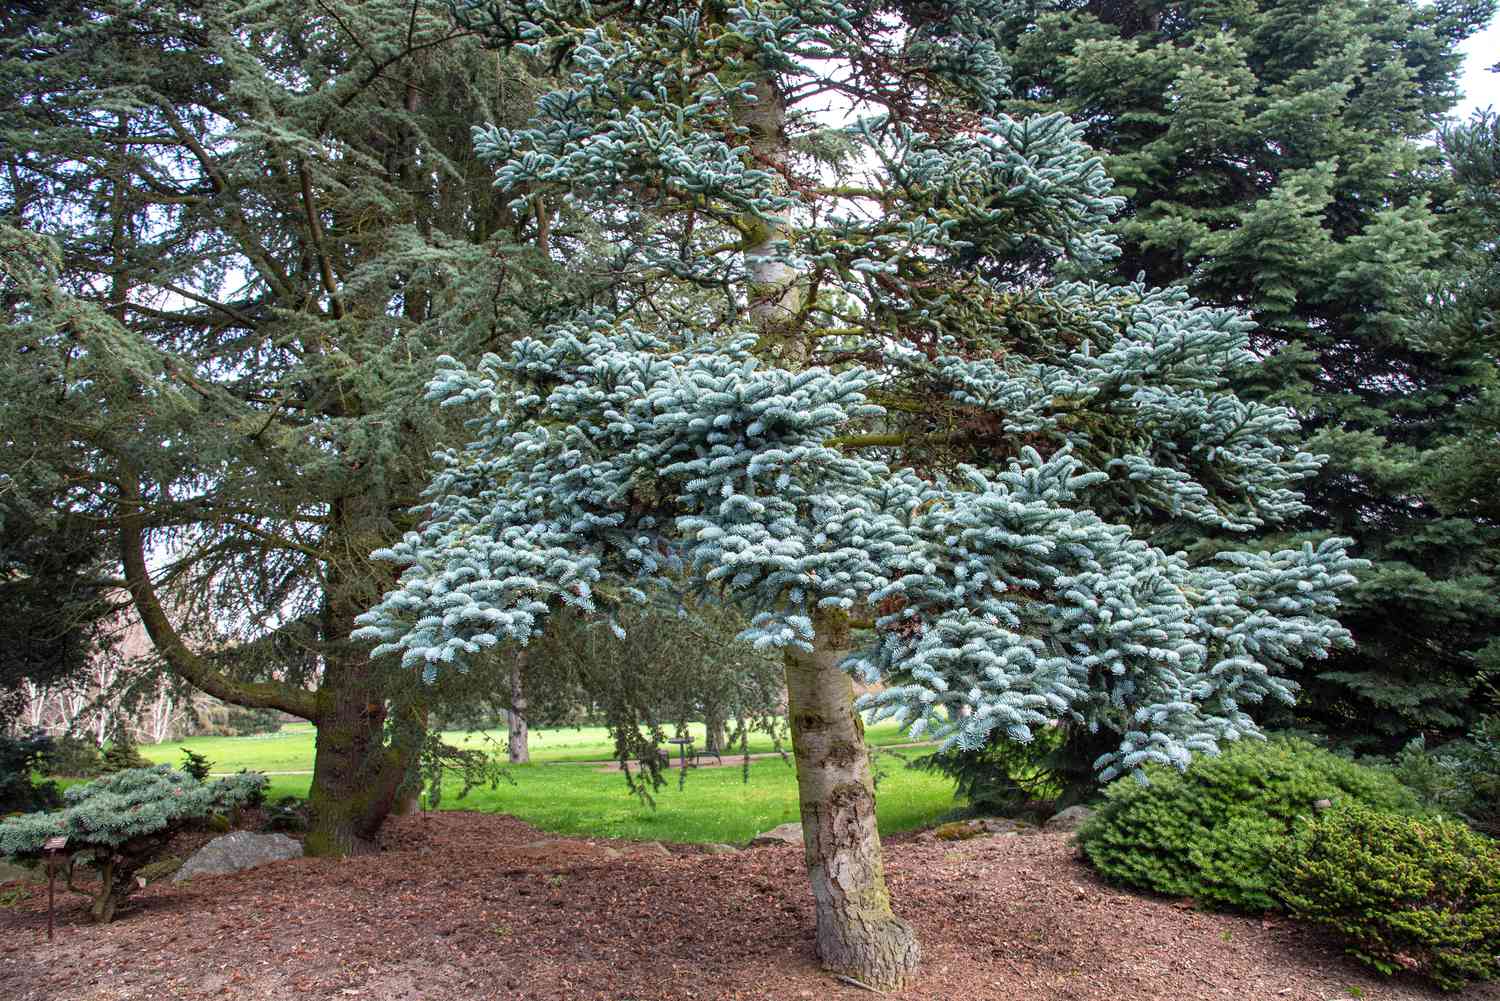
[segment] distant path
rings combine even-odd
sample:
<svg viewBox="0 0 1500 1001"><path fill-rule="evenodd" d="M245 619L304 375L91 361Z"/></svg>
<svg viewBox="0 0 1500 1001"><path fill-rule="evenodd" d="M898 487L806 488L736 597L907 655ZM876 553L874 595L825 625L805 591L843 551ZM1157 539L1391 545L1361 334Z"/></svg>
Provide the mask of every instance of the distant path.
<svg viewBox="0 0 1500 1001"><path fill-rule="evenodd" d="M777 751L755 753L745 756L733 752L723 755L722 759L709 755L700 756L690 767L713 768L741 766L747 756L751 760L783 757ZM616 772L621 770L620 762L616 759L605 761L573 762L541 762L545 764L587 764L595 767L597 771ZM936 746L936 742L928 742L924 741L882 745L870 749L875 750L893 750ZM671 759L671 768L676 769L680 767L681 761L680 757L674 753ZM785 756L790 760L792 753L788 746Z"/></svg>
<svg viewBox="0 0 1500 1001"><path fill-rule="evenodd" d="M621 763L615 759L589 759L591 760L541 761L533 763L554 766L593 766L596 770L619 772ZM742 765L745 757L736 753L725 754L722 759L706 761L701 758L693 767L714 768ZM936 746L936 742L924 741L882 745L872 748L876 750L894 750ZM309 776L313 774L311 768L306 770L260 771L266 776ZM747 758L757 760L782 757L777 751L751 753ZM239 773L222 772L211 772L211 777L225 777ZM680 759L675 753L672 757L672 768L679 767ZM785 755L792 756L789 747Z"/></svg>

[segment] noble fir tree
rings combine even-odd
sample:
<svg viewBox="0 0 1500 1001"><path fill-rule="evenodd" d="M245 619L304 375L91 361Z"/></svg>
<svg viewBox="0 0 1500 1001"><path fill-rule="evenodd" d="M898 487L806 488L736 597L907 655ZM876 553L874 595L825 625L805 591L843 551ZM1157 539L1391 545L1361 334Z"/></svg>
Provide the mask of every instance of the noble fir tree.
<svg viewBox="0 0 1500 1001"><path fill-rule="evenodd" d="M1460 195L1453 200L1442 231L1455 250L1454 266L1440 274L1427 332L1435 349L1474 351L1488 362L1480 390L1457 411L1450 436L1433 449L1413 457L1412 464L1420 473L1427 497L1448 517L1468 519L1488 530L1475 558L1500 569L1500 424L1500 240L1500 114L1491 108L1443 131L1441 146ZM1500 633L1491 633L1475 655L1480 670L1492 683L1500 674ZM1500 605L1500 596L1491 591L1492 599Z"/></svg>
<svg viewBox="0 0 1500 1001"><path fill-rule="evenodd" d="M555 261L609 275L612 288L506 352L439 360L429 398L468 417L469 445L442 451L415 530L377 555L400 568L400 583L360 619L359 637L433 679L499 647L527 644L558 612L614 625L621 609L679 591L733 602L752 616L746 639L782 655L819 955L828 967L880 988L908 979L919 957L912 929L894 914L884 880L869 769L850 673L892 681L868 707L959 746L977 747L997 733L1019 743L1061 720L1109 737L1096 765L1105 777L1188 758L1255 732L1248 705L1294 697L1283 673L1348 641L1331 614L1356 565L1337 538L1275 552L1234 550L1200 563L1152 545L1150 531L1184 525L1244 534L1304 513L1296 488L1319 464L1291 442L1298 425L1286 409L1236 399L1223 380L1255 364L1246 317L1143 284L1115 287L1077 278L1117 253L1103 229L1119 205L1102 164L1063 115L1011 118L997 111L1007 85L992 2L853 4L832 0L650 7L528 0L462 4L458 18L497 45L557 71L526 127L481 126L475 136L499 192ZM850 110L847 125L822 125L830 102Z"/></svg>
<svg viewBox="0 0 1500 1001"><path fill-rule="evenodd" d="M1341 617L1357 641L1306 676L1295 723L1369 750L1394 750L1416 733L1459 732L1479 708L1477 650L1500 630L1493 524L1434 503L1410 457L1445 445L1457 412L1481 390L1487 363L1467 344L1423 337L1424 289L1456 263L1439 223L1455 193L1430 137L1457 101L1458 46L1494 15L1494 0L1259 0L1183 3L1160 0L1047 0L1002 6L995 29L1011 74L1012 93L1001 105L1011 114L1065 113L1085 124L1084 139L1100 151L1125 203L1111 230L1119 239L1118 280L1181 285L1205 303L1245 308L1257 322L1251 345L1267 362L1234 378L1240 396L1291 406L1328 462L1307 488L1309 513L1264 539L1264 546L1283 546L1291 532L1353 536L1358 554L1372 560ZM1226 543L1219 532L1196 529L1175 541L1201 554Z"/></svg>
<svg viewBox="0 0 1500 1001"><path fill-rule="evenodd" d="M5 307L0 345L0 506L24 497L37 524L88 527L90 544L115 565L103 579L130 592L136 610L169 668L201 689L236 705L295 714L317 725L309 852L340 853L366 848L408 775L419 740L393 740L421 720L421 705L398 705L407 689L431 699L348 640L354 617L394 581L366 556L414 524L405 514L424 483L428 452L453 429L421 401L433 353L501 348L567 280L532 251L510 254L517 219L486 183L467 134L472 120L530 106L526 77L426 3L385 0L338 4L76 1L11 4L0 26L0 78L12 99L0 114L0 297Z"/></svg>

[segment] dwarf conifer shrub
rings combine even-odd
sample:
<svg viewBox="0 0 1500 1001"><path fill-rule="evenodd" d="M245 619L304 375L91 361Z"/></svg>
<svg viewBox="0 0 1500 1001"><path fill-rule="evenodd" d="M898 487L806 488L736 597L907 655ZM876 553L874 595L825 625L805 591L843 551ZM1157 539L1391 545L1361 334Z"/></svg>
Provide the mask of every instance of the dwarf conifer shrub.
<svg viewBox="0 0 1500 1001"><path fill-rule="evenodd" d="M1078 835L1087 858L1107 879L1133 887L1186 897L1228 908L1254 911L1280 908L1269 871L1271 861L1285 850L1298 818L1316 815L1322 800L1335 807L1350 803L1393 812L1413 812L1419 808L1415 797L1386 772L1362 766L1299 740L1279 739L1268 741L1243 740L1216 757L1199 756L1185 772L1152 767L1147 785L1128 778L1108 787L1104 805Z"/></svg>
<svg viewBox="0 0 1500 1001"><path fill-rule="evenodd" d="M179 769L200 782L208 780L213 763L203 755L187 748L182 748L183 759Z"/></svg>
<svg viewBox="0 0 1500 1001"><path fill-rule="evenodd" d="M66 834L72 862L68 874L68 888L92 899L91 917L106 923L135 888L137 872L156 857L172 836L189 824L244 805L263 793L266 778L258 773L243 773L205 784L165 764L146 768L124 770L64 791L64 810L23 815L0 823L0 855L40 858L47 838ZM98 869L99 881L95 886L76 887L73 874L79 861Z"/></svg>
<svg viewBox="0 0 1500 1001"><path fill-rule="evenodd" d="M1292 914L1331 928L1343 937L1351 954L1387 975L1403 969L1425 977L1446 990L1459 990L1471 981L1493 979L1500 974L1500 846L1456 821L1440 819L1422 820L1348 804L1300 825L1287 850L1273 861L1274 890Z"/></svg>

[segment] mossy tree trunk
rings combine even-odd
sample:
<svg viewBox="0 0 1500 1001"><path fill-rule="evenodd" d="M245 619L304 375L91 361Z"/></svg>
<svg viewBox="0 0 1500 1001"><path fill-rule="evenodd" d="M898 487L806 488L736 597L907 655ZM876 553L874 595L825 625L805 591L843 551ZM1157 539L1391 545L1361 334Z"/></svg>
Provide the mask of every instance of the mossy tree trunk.
<svg viewBox="0 0 1500 1001"><path fill-rule="evenodd" d="M101 882L98 888L91 896L90 919L97 924L106 924L113 920L124 892L129 887L119 887L115 861L106 854L98 864Z"/></svg>
<svg viewBox="0 0 1500 1001"><path fill-rule="evenodd" d="M305 843L308 854L341 856L372 851L379 827L394 809L410 763L401 743L387 740L385 693L390 689L380 675L388 668L372 662L365 647L350 640L355 617L376 598L385 580L373 571L365 556L378 545L381 516L364 498L342 498L332 506L330 521L339 537L324 547L336 556L329 560L320 629L324 667L313 720L317 730L313 780L309 796L310 827Z"/></svg>
<svg viewBox="0 0 1500 1001"><path fill-rule="evenodd" d="M141 837L113 849L95 849L90 865L99 873L99 884L78 886L75 880L79 864L70 860L65 867L65 889L89 899L89 916L94 923L107 924L118 914L121 908L138 887L135 876L143 867L162 856L176 831L172 830Z"/></svg>
<svg viewBox="0 0 1500 1001"><path fill-rule="evenodd" d="M316 692L276 680L243 681L226 673L187 645L163 608L147 566L144 517L131 512L120 518L122 560L130 592L148 634L173 671L211 695L247 708L272 708L306 719L316 727L314 770L309 800L312 819L305 847L310 855L345 855L371 851L380 825L393 809L413 749L386 740L385 724L389 689L383 668L372 663L365 648L349 639L356 616L377 597L389 574L370 567L366 555L383 543L384 513L366 497L336 499L330 506L329 531L322 548L329 555L323 570L324 602L318 625L318 649L324 669ZM125 501L138 501L141 492L137 480L125 478L122 491Z"/></svg>
<svg viewBox="0 0 1500 1001"><path fill-rule="evenodd" d="M886 885L876 820L874 788L862 723L855 708L852 680L838 665L847 644L847 626L843 617L825 613L816 616L817 635L812 652L790 652L786 658L788 713L795 756L806 864L815 900L817 950L826 967L879 989L898 988L912 976L919 962L919 948L912 928L893 914Z"/></svg>
<svg viewBox="0 0 1500 1001"><path fill-rule="evenodd" d="M337 856L365 853L374 850L374 839L385 818L392 812L407 767L402 755L384 740L385 705L369 698L373 687L364 681L370 669L367 659L330 659L325 668L324 682L319 691L313 780L309 794L310 826L305 843L307 854Z"/></svg>

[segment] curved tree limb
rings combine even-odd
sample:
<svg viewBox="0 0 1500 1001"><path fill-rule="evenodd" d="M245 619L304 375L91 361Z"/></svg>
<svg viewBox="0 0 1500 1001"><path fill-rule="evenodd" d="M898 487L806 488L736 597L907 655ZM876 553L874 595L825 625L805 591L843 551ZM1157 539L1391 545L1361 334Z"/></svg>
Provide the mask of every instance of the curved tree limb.
<svg viewBox="0 0 1500 1001"><path fill-rule="evenodd" d="M189 648L166 614L150 576L145 557L145 522L137 479L127 478L123 492L124 510L119 520L121 552L127 586L147 634L172 671L210 695L243 707L277 709L314 722L318 716L316 696L313 692L280 682L251 682L234 679L212 666L209 661Z"/></svg>

